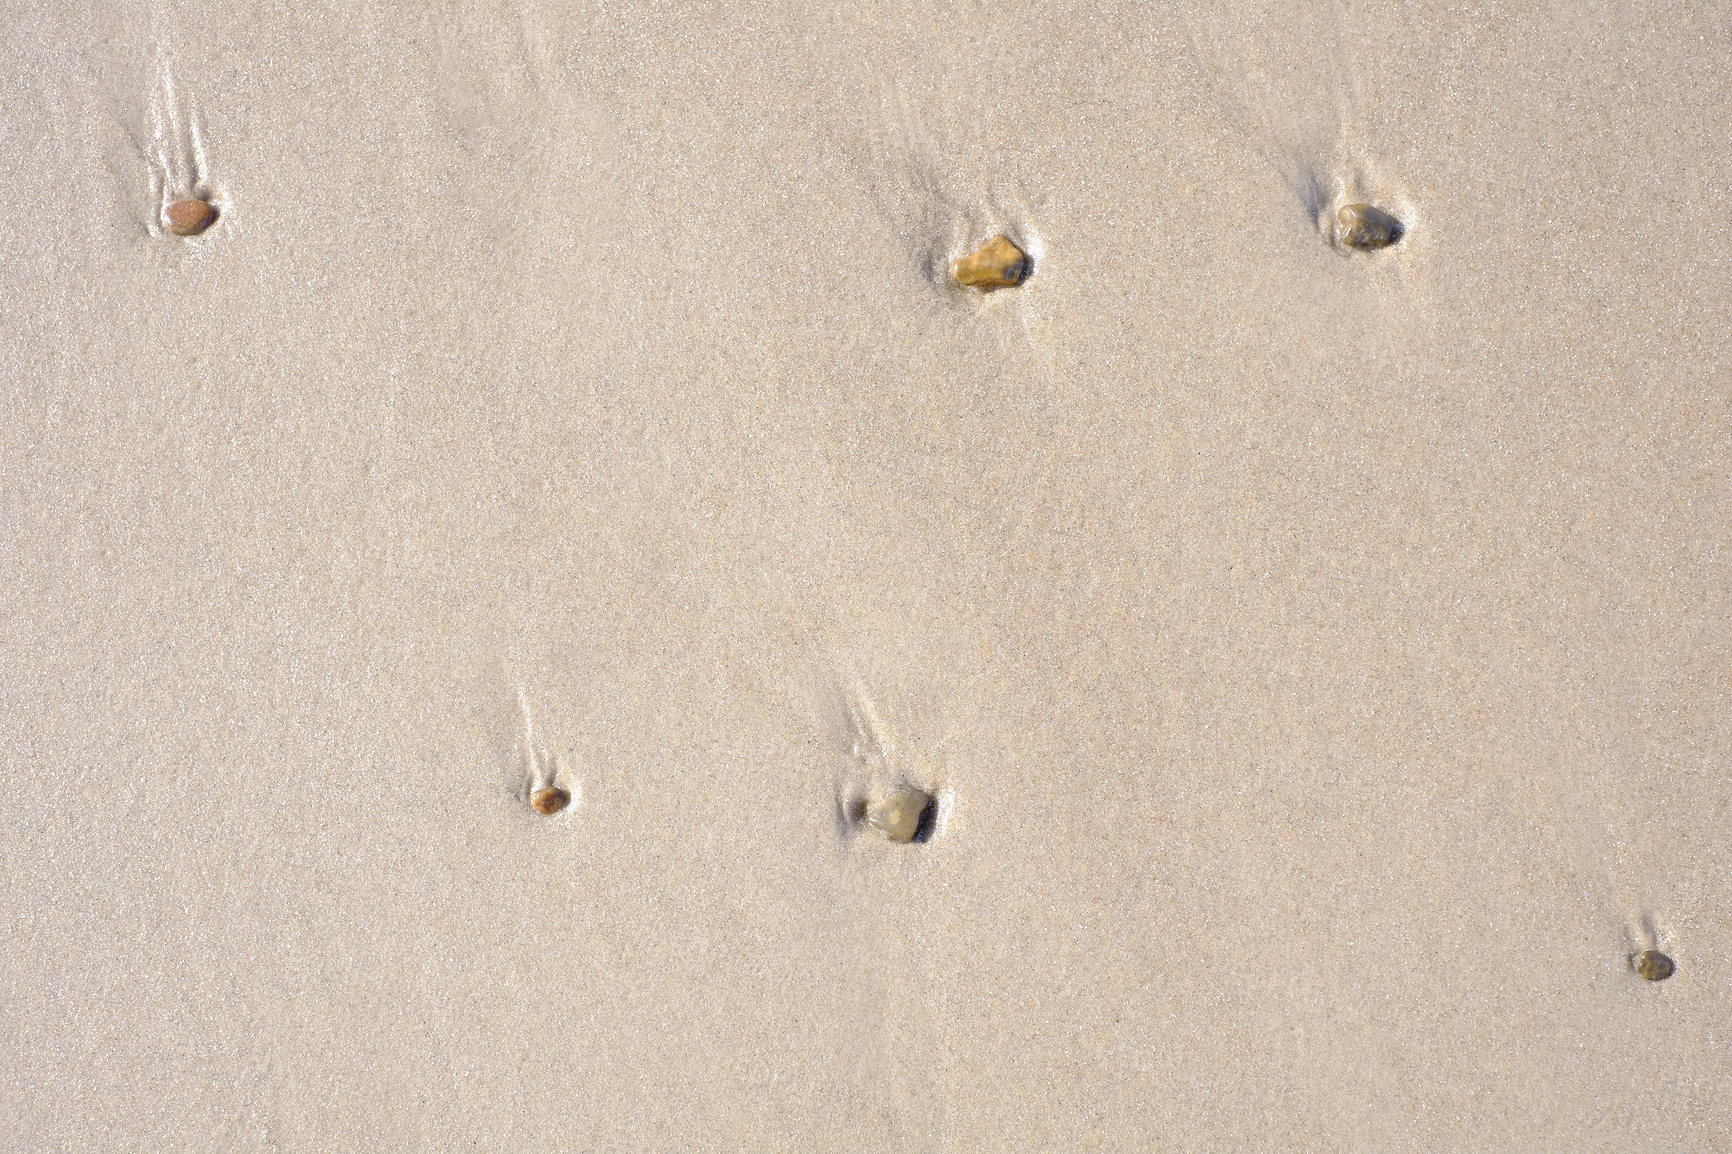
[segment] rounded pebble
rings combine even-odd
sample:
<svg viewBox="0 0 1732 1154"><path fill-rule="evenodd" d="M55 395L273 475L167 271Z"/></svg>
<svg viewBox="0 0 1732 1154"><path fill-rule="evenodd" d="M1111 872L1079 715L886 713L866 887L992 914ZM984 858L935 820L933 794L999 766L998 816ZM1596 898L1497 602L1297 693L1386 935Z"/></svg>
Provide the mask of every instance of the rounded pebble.
<svg viewBox="0 0 1732 1154"><path fill-rule="evenodd" d="M956 259L953 264L953 274L958 283L964 286L989 291L994 289L1019 285L1029 277L1031 266L1027 254L1004 236L997 236L971 255Z"/></svg>
<svg viewBox="0 0 1732 1154"><path fill-rule="evenodd" d="M1672 976L1675 971L1675 964L1669 956L1659 950L1649 949L1641 952L1632 958L1632 966L1639 976L1651 982L1663 981Z"/></svg>
<svg viewBox="0 0 1732 1154"><path fill-rule="evenodd" d="M933 799L924 791L907 783L896 787L879 803L868 808L866 818L868 824L894 842L911 842L919 831L922 820Z"/></svg>
<svg viewBox="0 0 1732 1154"><path fill-rule="evenodd" d="M1336 242L1339 246L1362 250L1374 250L1388 247L1401 239L1405 230L1399 219L1381 209L1368 204L1353 204L1342 207L1337 213Z"/></svg>
<svg viewBox="0 0 1732 1154"><path fill-rule="evenodd" d="M569 792L556 786L550 786L535 790L530 799L532 807L540 814L549 815L558 813L569 805L571 798Z"/></svg>
<svg viewBox="0 0 1732 1154"><path fill-rule="evenodd" d="M167 206L164 215L169 231L178 236L193 236L203 232L216 220L218 213L214 206L201 199L189 198L173 201Z"/></svg>

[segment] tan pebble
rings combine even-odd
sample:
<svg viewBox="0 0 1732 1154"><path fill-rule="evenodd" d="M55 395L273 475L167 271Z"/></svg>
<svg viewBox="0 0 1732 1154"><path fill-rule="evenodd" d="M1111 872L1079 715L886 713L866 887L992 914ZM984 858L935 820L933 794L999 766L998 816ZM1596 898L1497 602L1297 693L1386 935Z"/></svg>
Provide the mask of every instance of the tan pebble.
<svg viewBox="0 0 1732 1154"><path fill-rule="evenodd" d="M953 266L954 278L962 285L989 291L994 289L1019 285L1030 276L1031 266L1026 253L1005 237L998 236L970 255L955 260Z"/></svg>
<svg viewBox="0 0 1732 1154"><path fill-rule="evenodd" d="M201 199L190 198L172 201L164 211L169 231L178 236L193 236L203 232L214 222L218 214L214 206Z"/></svg>
<svg viewBox="0 0 1732 1154"><path fill-rule="evenodd" d="M539 813L546 815L556 814L568 806L571 799L569 792L556 786L549 786L536 790L531 797L531 805Z"/></svg>
<svg viewBox="0 0 1732 1154"><path fill-rule="evenodd" d="M896 786L880 803L868 808L866 818L868 824L894 842L911 842L918 833L922 819L932 802L931 796L919 788L906 784Z"/></svg>
<svg viewBox="0 0 1732 1154"><path fill-rule="evenodd" d="M1337 214L1336 242L1339 246L1363 250L1373 250L1388 247L1401 239L1404 231L1402 223L1394 216L1369 204L1353 204L1342 207Z"/></svg>
<svg viewBox="0 0 1732 1154"><path fill-rule="evenodd" d="M1650 949L1643 951L1632 958L1632 966L1638 975L1651 982L1662 981L1672 976L1675 971L1675 964L1669 956L1658 950Z"/></svg>

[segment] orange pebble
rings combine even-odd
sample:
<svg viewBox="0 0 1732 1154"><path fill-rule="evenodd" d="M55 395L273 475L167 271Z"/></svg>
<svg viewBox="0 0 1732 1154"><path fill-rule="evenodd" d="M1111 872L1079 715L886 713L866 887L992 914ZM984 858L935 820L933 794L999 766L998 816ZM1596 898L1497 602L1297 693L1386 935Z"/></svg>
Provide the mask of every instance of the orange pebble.
<svg viewBox="0 0 1732 1154"><path fill-rule="evenodd" d="M965 286L988 291L1004 287L1014 287L1026 280L1030 272L1030 263L1026 253L1004 236L998 236L972 254L955 260L953 264L953 274L957 282Z"/></svg>
<svg viewBox="0 0 1732 1154"><path fill-rule="evenodd" d="M201 199L190 198L172 201L164 211L169 231L178 236L193 236L203 232L216 220L218 214L214 206Z"/></svg>
<svg viewBox="0 0 1732 1154"><path fill-rule="evenodd" d="M571 799L569 792L556 786L549 786L536 790L531 797L531 805L539 813L546 815L555 814L566 808Z"/></svg>

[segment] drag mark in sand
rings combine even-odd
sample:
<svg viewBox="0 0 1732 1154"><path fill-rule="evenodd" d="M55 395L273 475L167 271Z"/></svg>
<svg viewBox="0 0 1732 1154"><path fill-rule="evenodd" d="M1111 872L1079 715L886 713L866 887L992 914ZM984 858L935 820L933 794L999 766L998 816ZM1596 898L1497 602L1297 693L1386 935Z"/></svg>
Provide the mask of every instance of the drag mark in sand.
<svg viewBox="0 0 1732 1154"><path fill-rule="evenodd" d="M534 811L545 816L556 815L581 798L581 789L572 770L571 756L554 754L538 740L525 689L519 684L517 694L521 718L520 750L522 762L522 775L519 796L526 799Z"/></svg>
<svg viewBox="0 0 1732 1154"><path fill-rule="evenodd" d="M1375 165L1380 139L1387 130L1387 118L1362 91L1365 76L1373 70L1361 63L1358 39L1335 31L1319 36L1304 34L1311 19L1299 9L1258 21L1256 35L1237 35L1231 11L1203 9L1186 21L1190 25L1191 57L1200 79L1213 96L1217 113L1288 183L1304 213L1330 247L1345 254L1381 250L1398 244L1412 228L1412 212Z"/></svg>
<svg viewBox="0 0 1732 1154"><path fill-rule="evenodd" d="M1671 978L1677 970L1674 958L1659 948L1659 935L1652 916L1644 915L1640 920L1639 928L1632 936L1634 943L1628 956L1630 968L1635 974L1649 982L1660 982Z"/></svg>
<svg viewBox="0 0 1732 1154"><path fill-rule="evenodd" d="M838 773L835 791L835 809L838 833L846 839L868 827L896 843L926 843L938 832L942 816L939 798L933 791L914 783L896 764L895 741L872 699L860 687L841 695L843 722L840 737L849 757Z"/></svg>
<svg viewBox="0 0 1732 1154"><path fill-rule="evenodd" d="M163 232L188 239L202 235L225 215L226 197L217 190L210 177L201 115L179 95L172 67L165 54L161 67L159 85L149 107L151 138L147 158L150 171L152 201L159 207L149 229L158 236Z"/></svg>

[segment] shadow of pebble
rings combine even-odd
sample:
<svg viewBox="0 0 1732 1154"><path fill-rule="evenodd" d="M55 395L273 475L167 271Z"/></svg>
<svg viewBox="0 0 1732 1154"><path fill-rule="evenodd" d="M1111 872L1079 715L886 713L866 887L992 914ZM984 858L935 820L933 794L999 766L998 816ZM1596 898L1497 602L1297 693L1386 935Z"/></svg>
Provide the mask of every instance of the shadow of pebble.
<svg viewBox="0 0 1732 1154"><path fill-rule="evenodd" d="M937 831L938 803L936 796L928 799L919 817L916 828L911 840L914 844L925 844L932 841Z"/></svg>

